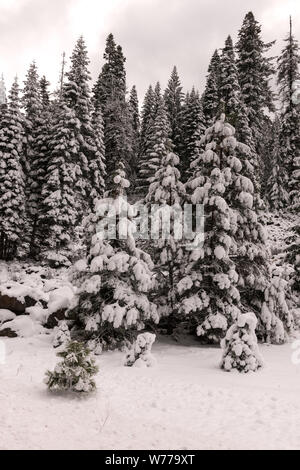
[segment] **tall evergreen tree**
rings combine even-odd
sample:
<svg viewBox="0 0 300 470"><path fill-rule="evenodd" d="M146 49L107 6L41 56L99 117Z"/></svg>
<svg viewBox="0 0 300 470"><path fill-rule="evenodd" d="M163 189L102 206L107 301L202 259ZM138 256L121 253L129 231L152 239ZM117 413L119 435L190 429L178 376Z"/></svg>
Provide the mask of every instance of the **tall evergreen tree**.
<svg viewBox="0 0 300 470"><path fill-rule="evenodd" d="M107 179L108 185L112 185L112 176L119 161L123 161L129 174L130 172L130 162L132 158L132 153L133 133L129 107L126 101L126 83L125 58L121 46L116 45L113 35L111 33L107 38L104 56L105 62L94 89L94 101L101 106L104 122L104 131L105 153L107 169Z"/></svg>
<svg viewBox="0 0 300 470"><path fill-rule="evenodd" d="M136 247L134 236L135 228L135 222L133 218L134 211L124 198L129 182L125 176L124 166L121 161L118 168L114 174L108 198L97 201L94 222L90 228L92 234L91 245L86 261L76 264L77 280L80 284L76 306L69 311L68 316L76 322L72 335L81 335L86 339L100 343L101 347L112 348L133 340L136 329L142 329L146 320L151 320L158 322L157 308L148 300L148 292L154 287L153 268L150 256ZM108 228L104 219L107 212L115 219L115 234L112 239L108 239L104 232Z"/></svg>
<svg viewBox="0 0 300 470"><path fill-rule="evenodd" d="M198 93L193 86L191 93L186 93L186 96L183 108L182 131L181 165L180 165L182 181L187 181L190 174L190 168L192 161L198 157L201 146L200 145L201 138L203 137L205 130L205 121L201 101Z"/></svg>
<svg viewBox="0 0 300 470"><path fill-rule="evenodd" d="M289 193L291 205L295 209L300 210L300 107L298 101L294 99L296 81L300 79L299 69L300 57L299 46L297 41L292 34L292 23L290 20L290 31L288 36L285 41L286 45L278 59L278 75L277 79L282 106L282 127L280 135L280 140L282 169L286 174L286 189Z"/></svg>
<svg viewBox="0 0 300 470"><path fill-rule="evenodd" d="M165 103L161 93L160 83L157 83L154 94L154 116L149 123L149 127L147 133L144 146L144 152L139 161L139 173L138 186L141 191L147 193L150 183L154 181L156 171L159 169L163 157L168 153L167 146L169 139L170 127L165 107Z"/></svg>
<svg viewBox="0 0 300 470"><path fill-rule="evenodd" d="M206 123L206 127L212 124L218 113L220 109L219 106L219 102L220 94L219 96L220 80L220 57L217 49L212 56L209 66L205 90L202 97L202 101L203 111Z"/></svg>
<svg viewBox="0 0 300 470"><path fill-rule="evenodd" d="M52 117L47 143L47 177L42 190L41 215L40 219L41 229L44 233L44 239L43 248L48 251L48 259L59 260L61 250L68 250L69 243L74 239L74 229L75 225L78 221L78 216L81 202L78 198L78 188L82 183L82 170L78 134L80 131L80 122L75 113L74 109L69 108L65 102L62 100L56 104L54 113ZM83 188L79 188L80 193Z"/></svg>
<svg viewBox="0 0 300 470"><path fill-rule="evenodd" d="M130 93L129 104L129 111L132 129L132 159L130 163L131 171L134 176L134 180L136 179L138 159L139 155L140 141L140 124L139 105L137 91L135 86L133 86Z"/></svg>
<svg viewBox="0 0 300 470"><path fill-rule="evenodd" d="M143 104L141 120L140 143L140 155L143 155L145 151L145 144L146 146L148 132L151 125L155 116L155 97L153 89L151 85L150 85L145 95Z"/></svg>
<svg viewBox="0 0 300 470"><path fill-rule="evenodd" d="M179 76L177 70L176 66L174 66L171 76L169 80L168 85L165 91L164 97L166 108L167 113L170 124L170 131L171 129L170 137L174 145L174 151L180 158L182 149L182 117L183 100L184 96Z"/></svg>
<svg viewBox="0 0 300 470"><path fill-rule="evenodd" d="M180 309L185 320L188 318L198 334L206 339L217 341L221 338L243 309L254 311L258 319L258 332L259 336L270 341L279 342L284 341L284 327L288 329L292 328L292 320L286 305L280 279L272 280L270 276L270 268L264 228L258 221L254 199L255 188L250 178L246 176L247 172L245 145L238 142L234 136L234 128L225 121L224 115L205 133L206 149L194 163L195 171L191 186L194 191L192 198L193 204L204 204L205 218L205 233L203 245L190 253L190 261L186 267L186 274L177 286L181 296Z"/></svg>
<svg viewBox="0 0 300 470"><path fill-rule="evenodd" d="M45 162L43 156L40 155L40 150L38 142L44 122L42 112L42 107L40 81L36 64L33 62L29 68L24 85L22 101L25 112L25 120L24 124L25 130L25 157L22 162L26 178L27 207L30 235L30 256L36 256L39 250L37 236L38 223L41 192L45 177Z"/></svg>
<svg viewBox="0 0 300 470"><path fill-rule="evenodd" d="M10 91L8 107L2 116L0 134L0 259L11 260L16 254L18 248L23 240L23 236L25 217L25 195L24 191L25 183L25 179L22 167L21 160L23 141L23 122L20 111L19 104L19 87L16 78Z"/></svg>
<svg viewBox="0 0 300 470"><path fill-rule="evenodd" d="M98 163L99 157L99 152L103 152L103 146L98 144L99 134L95 133L93 122L93 109L89 87L90 75L88 68L89 60L84 38L80 37L75 46L71 59L71 66L70 70L67 74L67 81L64 87L63 97L69 108L74 110L76 116L80 123L80 127L77 137L79 143L80 153L80 160L82 179L80 185L81 194L78 195L81 199L81 206L80 213L82 214L89 208L93 208L93 195L97 194L101 196L103 184L98 189L98 185L93 187L95 183L95 175L91 173L91 168L101 170ZM101 155L101 159L104 160L104 155ZM105 176L101 174L101 179Z"/></svg>
<svg viewBox="0 0 300 470"><path fill-rule="evenodd" d="M176 292L176 287L180 277L180 269L183 258L183 251L181 245L182 241L176 232L176 228L183 220L182 211L182 207L185 201L185 189L183 184L180 180L180 173L178 169L180 161L178 156L171 151L172 144L166 147L170 147L169 151L162 158L160 165L150 186L145 201L152 208L158 205L157 210L151 213L153 218L158 220L157 229L157 235L164 230L164 225L169 219L170 223L170 231L163 236L159 236L157 240L152 240L152 247L154 244L154 261L157 269L158 283L158 295L162 309L162 314L168 316L168 326L169 332L172 332L174 326L173 317L175 314Z"/></svg>
<svg viewBox="0 0 300 470"><path fill-rule="evenodd" d="M270 151L270 162L267 168L268 174L268 181L266 198L269 204L271 209L276 210L284 208L288 205L289 195L286 189L286 175L284 166L281 158L282 156L280 145L281 125L280 118L276 116L272 129Z"/></svg>
<svg viewBox="0 0 300 470"><path fill-rule="evenodd" d="M245 17L238 36L238 41L236 45L238 56L237 64L238 68L239 78L243 101L246 105L250 128L252 129L257 151L260 155L264 145L263 137L264 133L263 129L268 118L265 109L274 111L274 98L270 83L274 70L272 63L272 59L265 55L274 43L275 41L268 43L264 43L261 37L261 27L254 17L253 12L248 12Z"/></svg>

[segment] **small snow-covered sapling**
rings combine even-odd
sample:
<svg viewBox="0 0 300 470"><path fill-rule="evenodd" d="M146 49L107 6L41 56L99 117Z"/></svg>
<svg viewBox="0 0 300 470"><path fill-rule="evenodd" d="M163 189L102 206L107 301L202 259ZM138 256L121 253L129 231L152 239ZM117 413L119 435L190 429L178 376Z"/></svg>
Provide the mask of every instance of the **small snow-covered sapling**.
<svg viewBox="0 0 300 470"><path fill-rule="evenodd" d="M67 322L65 321L61 321L59 325L55 328L54 332L53 347L56 348L66 345L71 339L70 333Z"/></svg>
<svg viewBox="0 0 300 470"><path fill-rule="evenodd" d="M63 359L62 361L57 364L53 372L49 371L46 372L45 382L50 390L82 392L93 392L96 388L96 384L92 377L98 373L98 368L92 356L90 351L85 344L75 341L68 342L63 351L58 352L57 356Z"/></svg>
<svg viewBox="0 0 300 470"><path fill-rule="evenodd" d="M156 361L151 352L152 345L155 342L156 336L155 334L147 333L142 333L137 336L136 340L128 351L126 355L125 362L124 366L147 367L151 367L155 365Z"/></svg>
<svg viewBox="0 0 300 470"><path fill-rule="evenodd" d="M251 312L244 314L240 314L237 319L236 323L229 328L225 337L221 343L223 350L223 355L221 363L221 368L227 371L231 371L232 369L236 369L240 372L246 373L250 371L256 371L264 364L258 348L257 339L255 332L257 321L256 316Z"/></svg>

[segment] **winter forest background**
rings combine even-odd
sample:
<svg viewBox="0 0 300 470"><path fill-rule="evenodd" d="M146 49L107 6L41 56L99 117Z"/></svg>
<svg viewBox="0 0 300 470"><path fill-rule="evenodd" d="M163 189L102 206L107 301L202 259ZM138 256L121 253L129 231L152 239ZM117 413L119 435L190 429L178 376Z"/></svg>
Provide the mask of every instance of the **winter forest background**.
<svg viewBox="0 0 300 470"><path fill-rule="evenodd" d="M165 90L160 83L150 83L144 97L138 97L136 86L128 90L126 79L126 58L116 36L109 34L104 48L103 63L96 81L91 81L89 56L83 35L76 42L70 61L64 53L58 87L54 90L35 62L29 66L24 84L16 78L7 93L3 76L0 86L0 333L5 345L4 373L22 399L12 371L25 353L27 369L37 359L39 374L52 365L52 343L63 361L47 374L46 383L50 389L90 392L107 380L112 388L118 387L117 373L138 396L153 398L155 391L149 392L154 375L125 377L126 372L115 369L115 354L124 354L125 365L145 369L163 362L164 358L179 365L178 378L185 366L174 345L184 345L184 355L193 352L204 365L221 344L220 367L226 371L253 372L263 368L265 352L273 365L278 359L270 345L292 344L296 350L300 318L300 49L292 27L300 18L286 18L286 37L275 39L282 44L280 55L272 57L273 42L264 42L264 30L251 11L245 15L235 42L229 34L213 53L208 67L204 89L193 88L185 92L179 70L174 66ZM138 220L135 207L138 202L149 208L155 204L183 207L186 203L204 205L204 242L201 249L187 250L186 240L178 241L172 232L167 239L137 240L134 235ZM113 442L113 431L104 438L103 448L178 447L182 430L164 440L161 427L157 442L133 440ZM99 225L112 206L117 212L118 230L126 212L127 239L106 240L101 236ZM232 440L213 442L207 435L201 443L187 437L187 448L218 447L259 446L259 438L252 440ZM275 423L270 434L275 438L265 443L266 447L279 447L286 425L283 406L280 421L276 424L277 414L262 417L262 427ZM286 435L284 447L300 448L299 433ZM87 447L88 443L71 436L64 447ZM238 401L242 418L247 407L225 386L228 400ZM10 447L27 445L12 433L4 445ZM174 408L185 397L183 389L175 388ZM205 389L208 411L218 392L214 387L213 395ZM273 397L265 397L259 401L273 412ZM30 357L46 353L48 362ZM150 350L156 338L157 353L157 360ZM153 409L161 406L165 396L154 401ZM212 418L214 424L224 411L220 408ZM103 357L109 371L100 371ZM12 401L9 384L5 398ZM11 363L7 351L12 351L15 362ZM300 415L299 407L288 415ZM100 420L106 426L105 409ZM37 447L33 437L27 446ZM294 380L292 367L287 382ZM282 434L274 436L275 424ZM25 409L20 419L28 419ZM71 413L72 402L65 407ZM275 366L271 381L277 375ZM233 379L237 384L243 375ZM38 446L45 448L44 440Z"/></svg>

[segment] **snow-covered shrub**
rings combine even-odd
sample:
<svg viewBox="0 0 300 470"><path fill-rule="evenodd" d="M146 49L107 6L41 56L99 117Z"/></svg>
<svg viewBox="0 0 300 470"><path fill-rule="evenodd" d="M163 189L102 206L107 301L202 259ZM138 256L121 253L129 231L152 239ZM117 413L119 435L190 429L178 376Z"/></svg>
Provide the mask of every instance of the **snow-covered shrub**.
<svg viewBox="0 0 300 470"><path fill-rule="evenodd" d="M231 371L232 369L236 369L240 372L246 373L250 371L256 371L264 364L258 348L255 330L257 322L255 315L251 312L239 315L236 322L230 327L221 343L223 350L223 355L220 367L227 371Z"/></svg>
<svg viewBox="0 0 300 470"><path fill-rule="evenodd" d="M90 350L82 343L75 341L69 341L62 351L58 352L57 356L63 359L62 361L57 364L53 372L47 370L45 381L46 384L50 390L84 392L93 392L96 388L96 384L92 377L98 373L98 368L94 360L91 355Z"/></svg>
<svg viewBox="0 0 300 470"><path fill-rule="evenodd" d="M157 335L149 333L143 333L138 335L136 340L129 350L126 355L125 362L124 366L147 367L151 367L155 365L156 361L151 352L152 346L155 341Z"/></svg>
<svg viewBox="0 0 300 470"><path fill-rule="evenodd" d="M53 347L56 348L63 346L65 346L71 339L71 337L68 325L66 321L61 321L60 323L54 330Z"/></svg>

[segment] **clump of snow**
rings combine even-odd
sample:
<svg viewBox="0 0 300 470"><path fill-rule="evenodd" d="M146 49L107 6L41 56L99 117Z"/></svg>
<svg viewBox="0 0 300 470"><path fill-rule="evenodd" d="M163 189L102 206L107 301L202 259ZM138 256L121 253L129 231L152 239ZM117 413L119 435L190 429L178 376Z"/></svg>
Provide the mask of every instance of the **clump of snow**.
<svg viewBox="0 0 300 470"><path fill-rule="evenodd" d="M0 325L1 325L6 322L10 321L16 318L16 315L12 312L10 310L4 309L0 309Z"/></svg>
<svg viewBox="0 0 300 470"><path fill-rule="evenodd" d="M145 367L151 367L155 365L156 361L151 352L152 346L156 338L156 334L147 333L143 333L138 335L136 340L132 346L129 350L126 355L125 362L124 366Z"/></svg>
<svg viewBox="0 0 300 470"><path fill-rule="evenodd" d="M50 292L48 306L48 313L49 315L63 309L67 309L70 305L73 299L75 294L74 289L70 286L64 286Z"/></svg>
<svg viewBox="0 0 300 470"><path fill-rule="evenodd" d="M18 336L24 338L31 337L37 334L40 334L44 332L44 328L36 323L28 316L24 315L20 315L11 321L7 322L1 326L0 331L7 329L14 331Z"/></svg>

